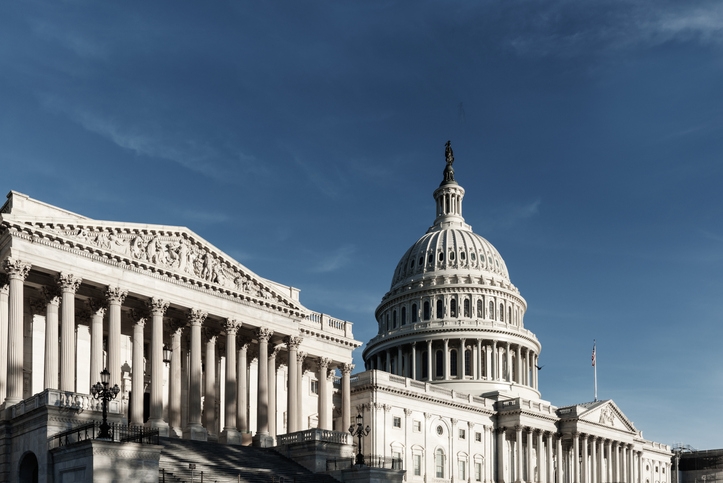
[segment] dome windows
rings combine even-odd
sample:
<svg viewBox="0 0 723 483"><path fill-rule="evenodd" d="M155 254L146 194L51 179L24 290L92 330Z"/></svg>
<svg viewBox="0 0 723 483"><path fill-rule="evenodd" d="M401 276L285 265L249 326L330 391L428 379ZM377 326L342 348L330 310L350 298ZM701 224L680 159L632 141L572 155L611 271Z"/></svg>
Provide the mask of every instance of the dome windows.
<svg viewBox="0 0 723 483"><path fill-rule="evenodd" d="M476 256L475 252L471 252L470 254L470 258L473 262L476 261Z"/></svg>
<svg viewBox="0 0 723 483"><path fill-rule="evenodd" d="M417 322L417 316L418 318L417 311L417 305L415 304L412 305L411 314L411 322L413 323Z"/></svg>
<svg viewBox="0 0 723 483"><path fill-rule="evenodd" d="M461 261L465 261L466 259L466 255L464 251L460 252L460 259Z"/></svg>
<svg viewBox="0 0 723 483"><path fill-rule="evenodd" d="M455 259L455 253L452 251L450 251L449 255L449 259L450 261L454 261Z"/></svg>
<svg viewBox="0 0 723 483"><path fill-rule="evenodd" d="M477 301L477 317L480 318L484 318L484 313L483 302L481 299Z"/></svg>
<svg viewBox="0 0 723 483"><path fill-rule="evenodd" d="M438 257L439 262L444 262L444 252L439 252Z"/></svg>
<svg viewBox="0 0 723 483"><path fill-rule="evenodd" d="M424 256L420 256L418 263L418 264L420 268L423 267L424 263Z"/></svg>
<svg viewBox="0 0 723 483"><path fill-rule="evenodd" d="M499 309L499 313L500 321L503 322L505 321L504 313L505 313L504 309L504 305L501 303L500 302Z"/></svg>
<svg viewBox="0 0 723 483"><path fill-rule="evenodd" d="M456 299L452 299L450 302L450 317L457 317L457 301Z"/></svg>
<svg viewBox="0 0 723 483"><path fill-rule="evenodd" d="M402 307L401 310L401 325L406 325L407 319L406 307Z"/></svg>
<svg viewBox="0 0 723 483"><path fill-rule="evenodd" d="M427 321L430 320L431 316L430 302L429 301L425 301L423 307L423 320Z"/></svg>
<svg viewBox="0 0 723 483"><path fill-rule="evenodd" d="M464 309L463 316L469 318L470 316L470 301L469 299L465 299L464 302Z"/></svg>
<svg viewBox="0 0 723 483"><path fill-rule="evenodd" d="M436 318L441 320L444 316L444 309L442 300L437 300L436 311Z"/></svg>
<svg viewBox="0 0 723 483"><path fill-rule="evenodd" d="M488 317L493 320L495 319L495 306L493 301L491 301L490 300L489 305Z"/></svg>

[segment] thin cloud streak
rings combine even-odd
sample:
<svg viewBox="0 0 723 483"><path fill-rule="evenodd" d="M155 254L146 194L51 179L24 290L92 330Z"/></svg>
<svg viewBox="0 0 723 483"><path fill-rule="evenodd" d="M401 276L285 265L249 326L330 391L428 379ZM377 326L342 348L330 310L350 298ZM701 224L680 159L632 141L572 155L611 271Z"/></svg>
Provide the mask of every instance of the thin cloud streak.
<svg viewBox="0 0 723 483"><path fill-rule="evenodd" d="M336 271L346 266L350 262L351 256L355 253L356 249L353 245L346 245L338 248L323 259L312 271L318 273L327 273Z"/></svg>

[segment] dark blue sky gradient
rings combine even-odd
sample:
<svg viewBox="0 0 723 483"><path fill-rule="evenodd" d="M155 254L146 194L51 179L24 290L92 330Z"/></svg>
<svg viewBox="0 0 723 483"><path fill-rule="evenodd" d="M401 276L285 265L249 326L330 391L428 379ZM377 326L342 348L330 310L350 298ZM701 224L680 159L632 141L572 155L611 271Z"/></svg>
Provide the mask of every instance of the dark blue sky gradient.
<svg viewBox="0 0 723 483"><path fill-rule="evenodd" d="M83 1L2 3L0 14L0 189L13 190L97 219L187 226L261 276L298 287L306 307L355 322L355 337L366 341L377 332L373 315L401 255L434 221L433 191L442 178L444 143L452 139L457 178L466 191L465 220L499 249L529 306L525 322L542 343L540 384L544 398L559 406L592 400L591 340L598 339L599 397L613 399L647 438L667 443L684 442L703 449L723 446L723 369L718 342L723 338L723 162L723 6L720 2L612 1L583 2L506 0L475 2L87 2Z"/></svg>

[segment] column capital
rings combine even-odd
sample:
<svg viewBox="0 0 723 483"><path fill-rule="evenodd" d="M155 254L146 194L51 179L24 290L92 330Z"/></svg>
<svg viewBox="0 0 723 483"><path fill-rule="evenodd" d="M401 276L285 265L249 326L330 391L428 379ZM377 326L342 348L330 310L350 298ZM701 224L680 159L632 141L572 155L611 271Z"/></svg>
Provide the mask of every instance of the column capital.
<svg viewBox="0 0 723 483"><path fill-rule="evenodd" d="M328 368L332 361L330 358L322 357L320 358L319 359L319 365L322 370L326 370Z"/></svg>
<svg viewBox="0 0 723 483"><path fill-rule="evenodd" d="M507 428L503 426L502 427L494 428L494 432L499 435L500 434L502 434L506 433Z"/></svg>
<svg viewBox="0 0 723 483"><path fill-rule="evenodd" d="M256 330L256 335L260 342L261 340L268 342L274 332L270 329L265 327L261 327Z"/></svg>
<svg viewBox="0 0 723 483"><path fill-rule="evenodd" d="M73 274L65 272L61 272L57 278L57 282L61 289L63 293L75 293L78 289L82 282L82 278L78 277Z"/></svg>
<svg viewBox="0 0 723 483"><path fill-rule="evenodd" d="M101 300L94 298L89 298L86 302L90 310L93 315L98 315L103 318L107 310L106 304Z"/></svg>
<svg viewBox="0 0 723 483"><path fill-rule="evenodd" d="M282 348L281 344L277 344L273 346L270 345L268 349L268 358L271 359L275 359L280 352Z"/></svg>
<svg viewBox="0 0 723 483"><path fill-rule="evenodd" d="M175 335L181 335L186 324L177 319L173 318L167 322L168 329L172 336Z"/></svg>
<svg viewBox="0 0 723 483"><path fill-rule="evenodd" d="M4 262L4 267L8 277L10 280L14 279L24 281L28 275L31 268L31 264L18 259L12 258L7 258Z"/></svg>
<svg viewBox="0 0 723 483"><path fill-rule="evenodd" d="M343 374L350 374L353 370L355 366L353 365L355 364L346 363L342 363L341 368L342 375Z"/></svg>
<svg viewBox="0 0 723 483"><path fill-rule="evenodd" d="M303 340L303 338L298 336L288 336L285 340L286 345L289 350L297 350Z"/></svg>
<svg viewBox="0 0 723 483"><path fill-rule="evenodd" d="M169 306L169 302L167 302L161 299L154 297L146 301L147 306L153 316L161 316L165 315L165 313Z"/></svg>
<svg viewBox="0 0 723 483"><path fill-rule="evenodd" d="M327 381L332 382L335 378L336 377L335 372L334 370L329 370L326 376Z"/></svg>
<svg viewBox="0 0 723 483"><path fill-rule="evenodd" d="M238 350L247 351L251 343L251 340L247 337L243 336L245 337L239 337L238 342Z"/></svg>
<svg viewBox="0 0 723 483"><path fill-rule="evenodd" d="M191 326L201 326L205 320L208 314L204 310L191 308L188 313L188 319Z"/></svg>
<svg viewBox="0 0 723 483"><path fill-rule="evenodd" d="M141 310L131 309L131 317L135 325L140 325L138 326L144 327L147 321L148 315L145 310Z"/></svg>
<svg viewBox="0 0 723 483"><path fill-rule="evenodd" d="M306 359L307 354L304 352L299 351L297 354L297 361L299 364L303 364L305 359Z"/></svg>
<svg viewBox="0 0 723 483"><path fill-rule="evenodd" d="M209 343L215 344L217 339L218 333L218 331L214 329L208 328L210 327L205 327L203 330L203 334L206 339L206 342L211 342Z"/></svg>
<svg viewBox="0 0 723 483"><path fill-rule="evenodd" d="M60 304L60 294L57 286L43 286L42 290L43 294L44 302L48 305L52 304L56 306ZM0 282L0 285L2 285L2 282Z"/></svg>
<svg viewBox="0 0 723 483"><path fill-rule="evenodd" d="M43 299L36 299L32 298L30 302L31 313L35 315L45 315L47 311L47 305Z"/></svg>
<svg viewBox="0 0 723 483"><path fill-rule="evenodd" d="M227 337L234 337L241 326L241 322L238 322L236 319L226 318L222 324L226 331Z"/></svg>
<svg viewBox="0 0 723 483"><path fill-rule="evenodd" d="M129 291L119 288L121 287L108 287L106 291L106 298L109 304L114 304L121 305L124 301Z"/></svg>

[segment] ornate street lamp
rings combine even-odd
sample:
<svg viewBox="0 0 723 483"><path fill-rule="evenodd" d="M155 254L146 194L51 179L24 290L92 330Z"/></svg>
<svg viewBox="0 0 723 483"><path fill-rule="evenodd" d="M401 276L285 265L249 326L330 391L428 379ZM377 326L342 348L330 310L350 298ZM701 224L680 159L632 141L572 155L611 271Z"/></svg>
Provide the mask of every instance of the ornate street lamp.
<svg viewBox="0 0 723 483"><path fill-rule="evenodd" d="M107 409L108 401L115 399L120 391L120 389L117 384L110 388L108 387L110 378L110 374L106 367L101 373L101 382L98 382L91 387L91 392L94 398L101 401L102 405L102 421L99 434L97 439L112 439L112 435L110 431L110 426L107 421Z"/></svg>
<svg viewBox="0 0 723 483"><path fill-rule="evenodd" d="M172 354L172 350L165 345L163 347L163 362L167 364L170 363Z"/></svg>
<svg viewBox="0 0 723 483"><path fill-rule="evenodd" d="M363 416L359 413L356 418L356 427L352 424L349 428L349 432L351 433L352 437L358 437L359 441L358 446L358 453L356 457L356 465L365 465L364 456L362 452L362 437L369 435L370 431L369 425L363 428Z"/></svg>

